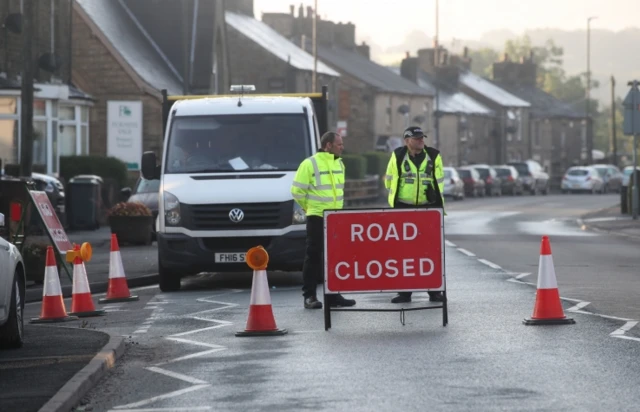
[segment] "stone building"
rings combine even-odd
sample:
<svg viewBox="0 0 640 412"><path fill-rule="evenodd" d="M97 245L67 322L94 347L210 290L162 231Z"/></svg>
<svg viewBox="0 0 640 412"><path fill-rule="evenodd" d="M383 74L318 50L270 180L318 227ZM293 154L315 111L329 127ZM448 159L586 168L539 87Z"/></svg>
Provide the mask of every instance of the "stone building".
<svg viewBox="0 0 640 412"><path fill-rule="evenodd" d="M139 170L140 154L146 150L162 151L161 90L165 89L171 94L196 93L215 93L229 88L229 75L223 0L184 0L177 2L170 0L54 0L34 2L34 58L38 58L39 68L36 73L34 116L35 141L34 148L34 163L43 165L46 173L58 173L59 156L81 154L112 155L126 162L132 171ZM8 135L7 128L17 137L20 129L19 112L7 114L5 107L20 107L18 91L3 86L0 90L0 99L12 99L15 103L0 101L0 153L3 159L16 159L19 151L18 139ZM19 85L21 33L10 33L0 44L6 52L0 54L0 67L7 80ZM0 5L0 16L5 22L21 10L20 0L11 0Z"/></svg>

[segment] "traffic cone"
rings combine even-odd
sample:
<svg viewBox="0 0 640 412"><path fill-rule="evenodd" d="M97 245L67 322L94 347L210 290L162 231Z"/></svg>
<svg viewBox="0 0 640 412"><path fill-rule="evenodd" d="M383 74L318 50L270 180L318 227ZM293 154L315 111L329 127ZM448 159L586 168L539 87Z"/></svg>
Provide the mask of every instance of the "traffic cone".
<svg viewBox="0 0 640 412"><path fill-rule="evenodd" d="M74 316L68 316L63 299L56 262L52 246L47 246L46 261L43 290L43 298L40 318L31 318L30 323L48 323L69 321L79 319Z"/></svg>
<svg viewBox="0 0 640 412"><path fill-rule="evenodd" d="M80 246L76 245L73 247L76 255L73 261L73 276L72 303L71 314L80 317L88 317L104 315L106 311L102 310L96 310L93 302L88 280L85 266L80 254Z"/></svg>
<svg viewBox="0 0 640 412"><path fill-rule="evenodd" d="M254 268L249 313L245 329L246 330L235 333L236 337L259 336L279 336L287 334L287 330L277 328L272 308L267 276L266 267L268 260L268 255L265 249L260 247L250 249L246 255L246 261L253 270Z"/></svg>
<svg viewBox="0 0 640 412"><path fill-rule="evenodd" d="M548 236L543 236L541 244L536 300L532 317L523 321L524 325L543 325L574 324L574 319L565 317L560 298L551 251L551 248Z"/></svg>
<svg viewBox="0 0 640 412"><path fill-rule="evenodd" d="M135 301L139 300L139 296L132 296L129 290L124 270L116 234L115 233L111 235L111 249L110 256L109 279L108 289L106 298L100 299L98 303L107 303L118 302Z"/></svg>

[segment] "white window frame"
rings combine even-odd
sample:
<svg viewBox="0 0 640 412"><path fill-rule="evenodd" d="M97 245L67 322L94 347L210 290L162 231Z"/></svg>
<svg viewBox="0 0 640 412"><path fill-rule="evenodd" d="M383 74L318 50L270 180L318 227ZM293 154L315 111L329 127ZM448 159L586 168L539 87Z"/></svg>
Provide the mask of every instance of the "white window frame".
<svg viewBox="0 0 640 412"><path fill-rule="evenodd" d="M71 126L75 127L76 133L76 143L75 147L76 149L74 155L87 155L91 152L89 147L90 141L89 137L90 131L90 105L80 104L78 102L68 101L59 101L58 108L65 106L74 108L74 120L63 119L58 119L58 126ZM84 125L87 129L86 142L87 154L82 154L82 128ZM87 110L87 121L82 121L82 110L83 108ZM59 166L60 150L61 146L60 139L58 139L58 157L56 160L58 163L58 170Z"/></svg>
<svg viewBox="0 0 640 412"><path fill-rule="evenodd" d="M7 114L0 114L0 120L13 120L17 122L18 128L18 144L17 157L16 162L20 163L20 151L21 147L20 143L21 129L21 98L19 92L9 92L7 93L0 93L0 97L12 97L16 99L16 114L9 115ZM2 159L3 162L2 167L4 167L4 159Z"/></svg>

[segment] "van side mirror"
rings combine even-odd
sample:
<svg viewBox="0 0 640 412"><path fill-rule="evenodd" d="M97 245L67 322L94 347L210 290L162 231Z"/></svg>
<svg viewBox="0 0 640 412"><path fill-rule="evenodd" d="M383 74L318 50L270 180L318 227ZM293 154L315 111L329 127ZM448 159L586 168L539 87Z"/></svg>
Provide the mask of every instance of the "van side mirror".
<svg viewBox="0 0 640 412"><path fill-rule="evenodd" d="M4 227L5 225L5 218L4 214L0 213L0 227Z"/></svg>
<svg viewBox="0 0 640 412"><path fill-rule="evenodd" d="M122 188L120 192L122 200L126 202L131 196L132 190L130 187L124 187L126 188Z"/></svg>
<svg viewBox="0 0 640 412"><path fill-rule="evenodd" d="M156 153L149 151L143 153L141 164L141 172L144 179L148 180L152 180L159 179L160 177L159 169L156 165Z"/></svg>

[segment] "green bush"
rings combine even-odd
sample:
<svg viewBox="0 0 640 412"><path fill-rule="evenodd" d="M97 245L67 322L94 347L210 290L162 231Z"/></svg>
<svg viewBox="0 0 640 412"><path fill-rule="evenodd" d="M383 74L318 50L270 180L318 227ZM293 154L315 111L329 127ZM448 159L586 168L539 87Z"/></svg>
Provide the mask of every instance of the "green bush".
<svg viewBox="0 0 640 412"><path fill-rule="evenodd" d="M126 164L117 158L91 155L92 156L60 156L60 174L67 182L75 176L84 174L97 175L103 178L103 180L112 179L121 187L127 186L129 177Z"/></svg>
<svg viewBox="0 0 640 412"><path fill-rule="evenodd" d="M345 166L346 172L345 179L363 179L365 176L367 167L367 163L366 158L360 155L352 154L342 155L342 159Z"/></svg>
<svg viewBox="0 0 640 412"><path fill-rule="evenodd" d="M367 164L366 174L371 175L385 176L386 170L390 157L390 153L375 151L363 153L363 157L365 157Z"/></svg>

